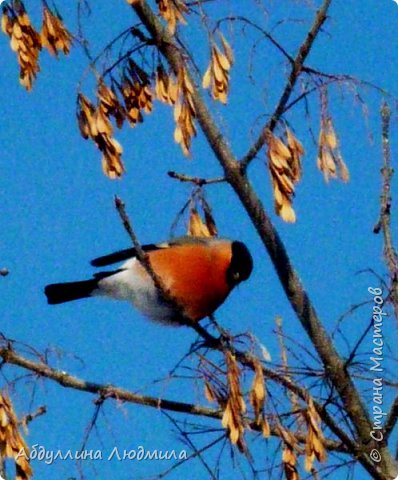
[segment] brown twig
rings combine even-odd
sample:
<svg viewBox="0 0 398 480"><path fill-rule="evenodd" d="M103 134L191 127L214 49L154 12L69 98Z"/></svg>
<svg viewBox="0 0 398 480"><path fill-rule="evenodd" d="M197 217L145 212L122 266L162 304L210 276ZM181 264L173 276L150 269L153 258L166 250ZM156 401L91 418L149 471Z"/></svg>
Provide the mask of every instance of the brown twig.
<svg viewBox="0 0 398 480"><path fill-rule="evenodd" d="M391 190L391 185L392 177L394 172L391 166L391 154L389 132L391 111L387 103L383 102L381 110L382 131L383 165L381 172L383 180L380 201L381 202L379 219L373 230L376 234L382 231L384 240L384 254L385 260L390 276L390 293L389 297L394 309L396 319L398 322L398 257L395 249L393 243L391 228L391 207L392 203Z"/></svg>
<svg viewBox="0 0 398 480"><path fill-rule="evenodd" d="M195 184L193 185L201 186L226 182L226 179L223 177L218 177L211 179L207 179L198 177L194 177L183 174L178 173L174 171L168 171L167 173L170 178L176 179L182 182L189 182Z"/></svg>
<svg viewBox="0 0 398 480"><path fill-rule="evenodd" d="M34 413L31 413L26 415L20 420L19 424L23 426L26 426L32 421L38 417L43 415L47 413L47 407L44 405L38 408Z"/></svg>
<svg viewBox="0 0 398 480"><path fill-rule="evenodd" d="M294 60L291 65L291 71L283 92L272 116L264 127L258 138L240 162L242 170L245 170L261 149L266 141L267 137L267 132L274 130L283 113L293 91L297 81L303 70L304 63L327 17L327 12L332 0L324 0L323 4L316 14L313 24L299 50Z"/></svg>

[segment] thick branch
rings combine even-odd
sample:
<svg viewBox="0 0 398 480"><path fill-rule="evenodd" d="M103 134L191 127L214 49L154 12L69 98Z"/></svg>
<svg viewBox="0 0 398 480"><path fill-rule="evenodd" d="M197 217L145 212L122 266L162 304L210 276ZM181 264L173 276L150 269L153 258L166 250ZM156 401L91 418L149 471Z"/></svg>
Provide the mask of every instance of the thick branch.
<svg viewBox="0 0 398 480"><path fill-rule="evenodd" d="M204 416L212 418L220 418L220 412L216 410L181 402L176 402L143 395L139 395L125 389L109 385L96 383L80 379L63 371L57 370L42 362L35 362L20 355L10 348L0 348L0 356L5 363L16 365L33 372L40 376L48 378L56 382L65 387L83 391L99 395L104 398L111 398L141 405L178 412Z"/></svg>
<svg viewBox="0 0 398 480"><path fill-rule="evenodd" d="M197 88L195 86L192 96L198 121L208 141L223 169L227 180L235 191L245 208L266 248L275 267L283 287L289 300L299 319L314 345L324 365L328 377L338 392L343 402L348 415L357 432L358 436L364 446L369 444L371 426L367 411L360 396L344 366L344 362L337 352L330 338L319 319L313 306L300 280L291 263L284 246L276 230L265 211L263 206L250 184L246 175L242 170L239 163L230 150L226 140L217 126ZM176 73L185 65L183 56L173 38L163 27L146 2L142 0L132 6L154 40L158 48ZM330 0L324 2L323 7L318 14L319 18L319 28L323 22L322 18L330 4ZM307 46L302 49L300 55L304 57L308 54L313 40L308 40ZM392 463L387 451L383 449L383 455L387 456L390 464ZM381 474L378 478L384 478Z"/></svg>
<svg viewBox="0 0 398 480"><path fill-rule="evenodd" d="M35 362L20 355L10 348L0 348L0 356L5 363L16 365L33 372L42 377L50 379L58 383L64 387L100 395L102 399L112 398L130 403L176 412L211 418L221 420L223 413L220 409L213 409L188 403L174 401L148 396L140 395L125 389L107 384L100 384L84 380L69 374L64 371L57 370L42 362ZM329 450L347 453L347 449L344 443L329 439L325 439L325 447ZM41 407L35 414L27 416L24 420L26 423L30 421L34 418L45 413L45 407ZM306 440L306 433L295 433L296 439L304 444ZM254 421L249 421L250 430L261 431L261 427ZM281 437L278 428L272 428L270 433L274 436Z"/></svg>
<svg viewBox="0 0 398 480"><path fill-rule="evenodd" d="M391 283L390 299L394 309L396 318L398 321L398 257L393 244L391 228L391 207L392 203L391 192L391 185L392 177L394 172L391 166L391 154L389 132L391 112L389 106L384 102L381 109L382 129L383 165L381 171L383 179L381 198L380 218L373 232L378 233L382 229L384 240L384 255L386 264L389 271Z"/></svg>
<svg viewBox="0 0 398 480"><path fill-rule="evenodd" d="M313 24L298 52L291 66L291 71L287 83L276 108L272 116L263 129L260 135L241 162L241 166L245 169L251 161L257 154L263 146L266 140L268 130L273 131L279 120L283 114L299 77L303 70L304 63L324 22L325 22L328 9L332 0L325 0L317 13Z"/></svg>

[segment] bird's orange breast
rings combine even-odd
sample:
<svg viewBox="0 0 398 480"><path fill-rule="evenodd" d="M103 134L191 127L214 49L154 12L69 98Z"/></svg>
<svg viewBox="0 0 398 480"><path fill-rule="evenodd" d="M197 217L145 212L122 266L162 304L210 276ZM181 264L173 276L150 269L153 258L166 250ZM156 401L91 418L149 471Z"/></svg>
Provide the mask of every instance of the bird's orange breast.
<svg viewBox="0 0 398 480"><path fill-rule="evenodd" d="M149 253L149 259L153 269L161 279L165 287L184 310L185 314L194 321L198 321L214 312L224 301L230 292L231 288L226 281L226 273L231 261L232 252L230 242L220 242L211 245L203 244L176 245L168 248L156 250Z"/></svg>

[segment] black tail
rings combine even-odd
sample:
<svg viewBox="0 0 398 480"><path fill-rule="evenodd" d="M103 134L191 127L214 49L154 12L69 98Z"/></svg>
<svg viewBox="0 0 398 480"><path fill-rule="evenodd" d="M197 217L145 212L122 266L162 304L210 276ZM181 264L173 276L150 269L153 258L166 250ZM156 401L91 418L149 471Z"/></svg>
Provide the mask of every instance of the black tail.
<svg viewBox="0 0 398 480"><path fill-rule="evenodd" d="M83 298L90 297L92 293L97 287L98 281L99 279L95 278L90 280L73 282L65 283L51 284L46 286L44 291L46 295L49 304L58 304L75 300Z"/></svg>

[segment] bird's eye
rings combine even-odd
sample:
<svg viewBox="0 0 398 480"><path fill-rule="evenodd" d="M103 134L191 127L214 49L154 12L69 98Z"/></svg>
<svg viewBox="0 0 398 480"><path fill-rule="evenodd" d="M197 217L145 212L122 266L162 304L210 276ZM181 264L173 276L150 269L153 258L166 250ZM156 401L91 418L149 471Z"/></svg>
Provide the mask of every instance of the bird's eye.
<svg viewBox="0 0 398 480"><path fill-rule="evenodd" d="M233 274L233 278L235 281L239 281L240 279L240 273L238 272L234 272Z"/></svg>

